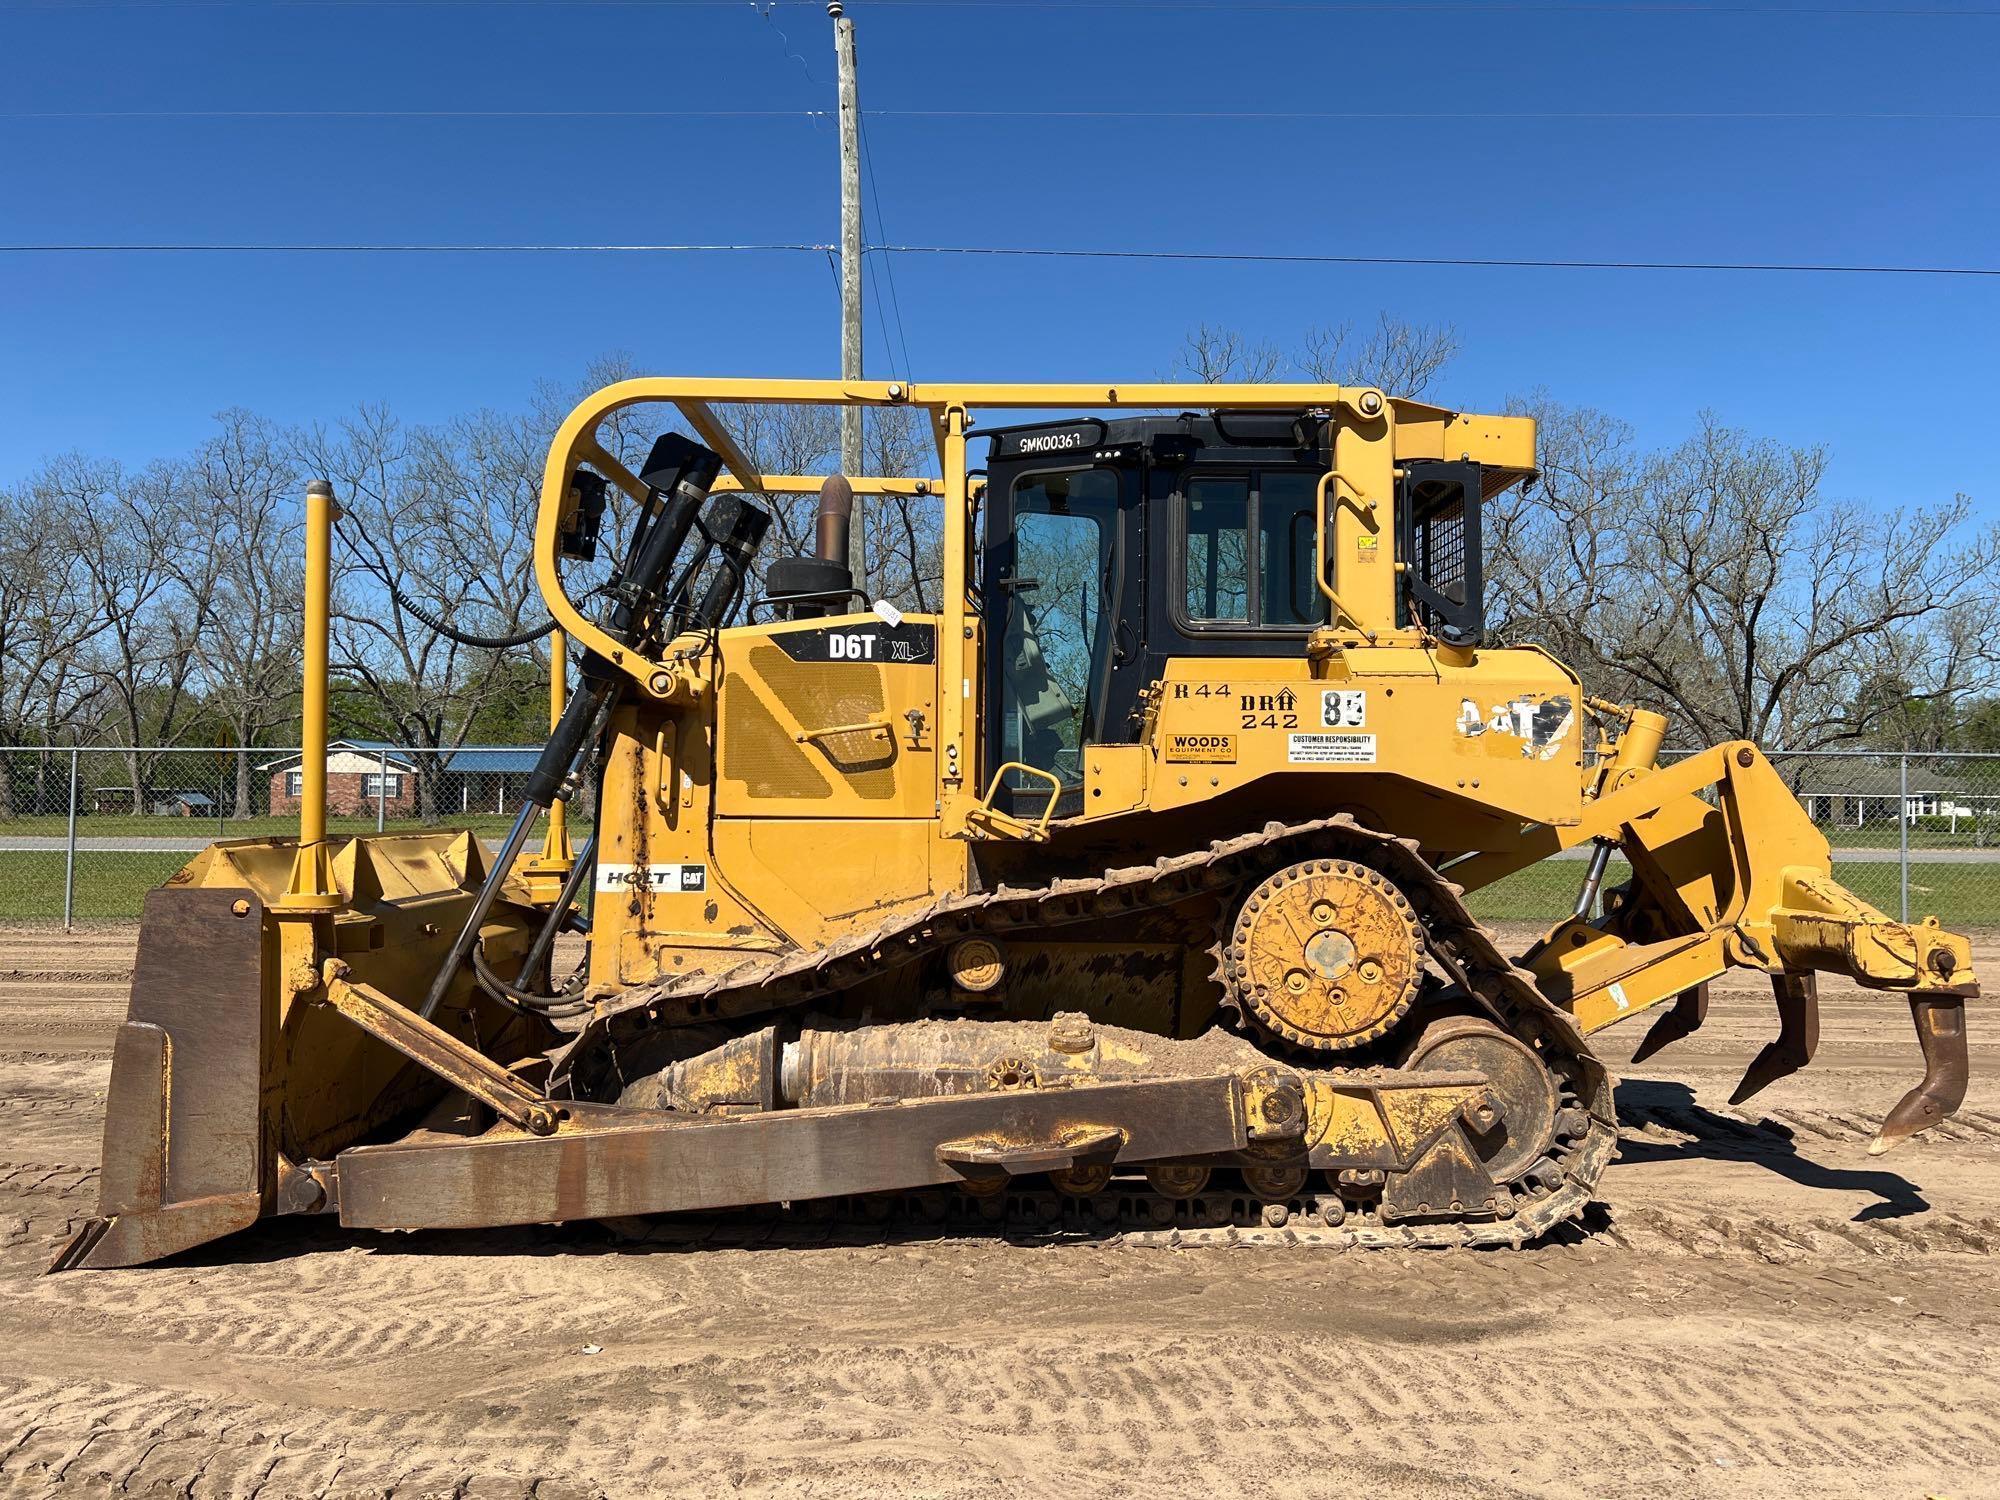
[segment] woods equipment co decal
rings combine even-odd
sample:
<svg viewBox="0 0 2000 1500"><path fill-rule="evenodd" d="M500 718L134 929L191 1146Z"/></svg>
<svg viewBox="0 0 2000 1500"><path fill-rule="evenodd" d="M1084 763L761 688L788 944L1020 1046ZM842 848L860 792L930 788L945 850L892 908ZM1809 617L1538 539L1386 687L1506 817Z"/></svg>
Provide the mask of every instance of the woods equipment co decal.
<svg viewBox="0 0 2000 1500"><path fill-rule="evenodd" d="M1189 732L1185 733L1170 733L1166 738L1165 758L1168 762L1185 763L1233 764L1238 760L1237 738L1234 734Z"/></svg>

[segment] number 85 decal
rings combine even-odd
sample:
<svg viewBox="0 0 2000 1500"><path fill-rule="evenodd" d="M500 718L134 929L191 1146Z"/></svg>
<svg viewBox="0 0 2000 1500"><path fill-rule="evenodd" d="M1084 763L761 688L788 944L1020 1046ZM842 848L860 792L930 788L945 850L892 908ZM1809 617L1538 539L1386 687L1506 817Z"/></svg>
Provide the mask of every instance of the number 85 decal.
<svg viewBox="0 0 2000 1500"><path fill-rule="evenodd" d="M1363 690L1323 690L1321 695L1322 703L1322 725L1331 728L1358 728L1365 727L1367 693Z"/></svg>

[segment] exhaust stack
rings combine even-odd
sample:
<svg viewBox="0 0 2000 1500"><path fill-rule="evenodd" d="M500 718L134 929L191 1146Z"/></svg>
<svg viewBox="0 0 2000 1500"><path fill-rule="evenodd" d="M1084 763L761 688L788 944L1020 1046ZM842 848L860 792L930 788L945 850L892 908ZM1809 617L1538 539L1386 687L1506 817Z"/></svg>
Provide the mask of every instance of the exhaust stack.
<svg viewBox="0 0 2000 1500"><path fill-rule="evenodd" d="M844 475L836 473L830 476L821 484L816 522L816 554L819 559L846 567L848 562L853 504L852 485Z"/></svg>
<svg viewBox="0 0 2000 1500"><path fill-rule="evenodd" d="M854 502L852 483L842 474L831 475L821 483L815 522L814 555L775 559L766 572L767 600L787 618L795 620L833 616L848 610L858 592L848 564Z"/></svg>

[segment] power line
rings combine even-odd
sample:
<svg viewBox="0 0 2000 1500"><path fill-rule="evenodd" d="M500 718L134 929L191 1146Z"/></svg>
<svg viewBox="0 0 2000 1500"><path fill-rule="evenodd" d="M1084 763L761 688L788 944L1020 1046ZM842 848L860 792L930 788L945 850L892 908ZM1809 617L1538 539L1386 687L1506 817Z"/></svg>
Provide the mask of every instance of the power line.
<svg viewBox="0 0 2000 1500"><path fill-rule="evenodd" d="M1613 4L1567 3L1555 0L1477 0L1401 3L1392 0L870 0L871 7L950 9L1157 10L1243 10L1340 13L1393 12L1405 15L1479 13L1571 13L1601 15L1706 15L1837 16L1915 18L1986 17L2000 15L1997 7L1792 6L1767 4L1699 4L1653 3ZM641 0L585 0L589 3L637 3ZM537 3L533 0L496 0L500 3Z"/></svg>
<svg viewBox="0 0 2000 1500"><path fill-rule="evenodd" d="M882 213L877 174L874 165L867 132L866 111L858 113L857 125L867 186L874 208L874 221L877 232L886 237L889 232ZM894 272L893 256L883 260L902 358L904 379L914 379ZM880 316L880 299L878 291L878 321ZM887 331L885 327L883 340L887 343Z"/></svg>
<svg viewBox="0 0 2000 1500"><path fill-rule="evenodd" d="M1701 122L1975 122L2000 120L2000 112L1886 111L1436 111L1432 110L1276 111L960 109L891 109L869 109L871 117L893 119L959 119L1015 122L1034 119L1245 122L1356 121L1596 122L1611 121ZM379 120L529 119L626 120L659 119L833 119L834 111L807 109L158 109L150 110L48 110L0 111L0 120L156 120L193 119L234 120Z"/></svg>
<svg viewBox="0 0 2000 1500"><path fill-rule="evenodd" d="M1396 13L1401 15L1485 13L1529 13L1607 15L1846 17L1908 19L1988 18L2000 15L2000 6L1924 7L1653 3L1606 4L1564 3L1557 0L1440 0L1436 3L1405 3L1401 0L870 0L873 8L949 10L1002 9L1129 11L1251 11L1309 13ZM24 13L108 9L552 9L718 9L739 7L745 0L42 0L19 0L0 8ZM786 9L816 7L820 0L763 0Z"/></svg>
<svg viewBox="0 0 2000 1500"><path fill-rule="evenodd" d="M1083 0L869 0L874 7L947 9L1016 9L1170 11L1240 10L1343 13L1393 12L1405 15L1479 13L1564 13L1602 15L1738 15L1933 18L2000 16L2000 7L1968 7L1794 6L1763 4L1687 4L1653 3L1625 4L1538 3L1534 0L1494 0L1488 3L1395 3L1391 0L1231 0ZM608 4L632 3L636 0L600 0ZM501 3L531 3L535 0L497 0Z"/></svg>
<svg viewBox="0 0 2000 1500"><path fill-rule="evenodd" d="M894 244L868 247L868 254L1206 263L1389 266L1443 268L1866 275L2000 278L2000 267L1877 263L1626 260L1567 258L1455 257L1225 251L1128 250L1052 247ZM40 243L0 243L0 254L522 254L829 253L834 245L799 242L737 243L455 243L88 242Z"/></svg>
<svg viewBox="0 0 2000 1500"><path fill-rule="evenodd" d="M1654 261L1480 257L1428 257L1255 252L1135 251L1078 248L892 245L875 248L887 254L1025 257L1035 258L1328 265L1362 265L1464 268L1566 269L1642 271L1900 275L1956 277L2000 277L2000 267L1985 267L1787 262Z"/></svg>
<svg viewBox="0 0 2000 1500"><path fill-rule="evenodd" d="M864 228L862 247L863 263L869 284L873 293L872 300L890 374L896 375L896 352L890 336L880 278L894 262L887 259L870 255ZM900 378L908 380L907 362ZM878 273L878 260L883 270Z"/></svg>
<svg viewBox="0 0 2000 1500"><path fill-rule="evenodd" d="M74 242L66 243L0 243L0 253L40 254L75 253L209 253L232 254L283 253L320 254L522 254L800 252L821 253L833 247L815 243L564 243L332 242L292 243L260 242L210 243L182 242L122 243L111 242Z"/></svg>
<svg viewBox="0 0 2000 1500"><path fill-rule="evenodd" d="M591 119L711 118L721 119L827 117L831 112L812 110L734 110L712 109L666 110L537 110L533 109L449 110L369 109L175 109L171 110L77 110L0 112L0 118L27 120L97 119L101 120L220 119L266 120L271 119L504 119L508 118Z"/></svg>

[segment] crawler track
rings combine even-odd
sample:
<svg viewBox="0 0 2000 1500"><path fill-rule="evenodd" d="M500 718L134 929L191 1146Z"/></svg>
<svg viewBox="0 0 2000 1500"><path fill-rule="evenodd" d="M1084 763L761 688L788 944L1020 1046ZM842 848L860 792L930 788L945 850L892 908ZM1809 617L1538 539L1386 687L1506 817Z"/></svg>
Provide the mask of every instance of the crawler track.
<svg viewBox="0 0 2000 1500"><path fill-rule="evenodd" d="M657 1026L745 1017L817 1001L973 935L1008 937L1173 907L1199 895L1231 893L1277 866L1313 856L1364 862L1390 878L1420 912L1432 957L1470 1000L1510 1033L1530 1041L1559 1082L1567 1131L1511 1181L1513 1192L1494 1213L1388 1223L1363 1199L1325 1216L1320 1206L1340 1202L1333 1184L1275 1206L1242 1194L1208 1194L1184 1203L1120 1180L1093 1199L1077 1200L1027 1186L978 1207L929 1194L898 1195L895 1202L856 1200L856 1211L870 1220L908 1214L930 1224L964 1215L1016 1229L1117 1225L1139 1243L1323 1243L1341 1246L1467 1246L1526 1243L1582 1213L1615 1150L1617 1133L1609 1077L1567 1015L1543 997L1530 974L1510 963L1463 903L1463 892L1424 861L1414 842L1380 834L1343 815L1299 824L1274 824L1193 852L1040 887L1006 886L947 898L821 949L756 955L728 968L633 990L603 1002L556 1061L555 1089L589 1096L619 1069L619 1051Z"/></svg>

